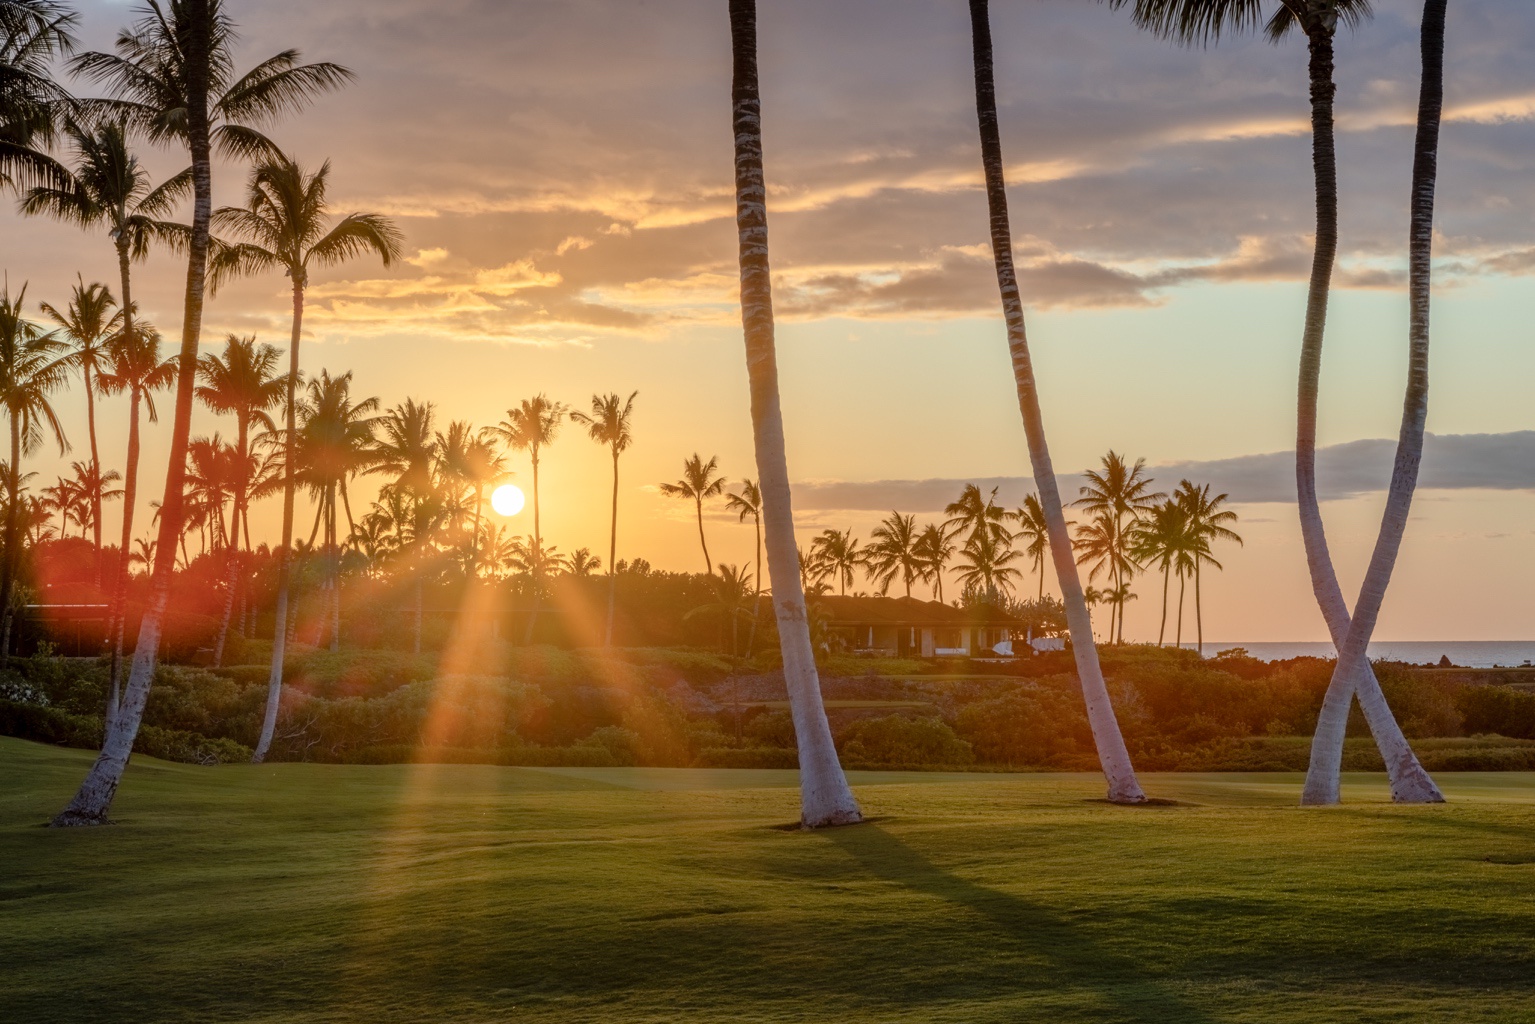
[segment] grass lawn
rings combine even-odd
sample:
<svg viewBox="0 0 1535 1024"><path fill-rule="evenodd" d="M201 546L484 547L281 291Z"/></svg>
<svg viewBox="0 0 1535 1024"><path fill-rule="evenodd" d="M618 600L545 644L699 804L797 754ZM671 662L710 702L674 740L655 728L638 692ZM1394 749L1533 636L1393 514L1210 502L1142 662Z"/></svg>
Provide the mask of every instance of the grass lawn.
<svg viewBox="0 0 1535 1024"><path fill-rule="evenodd" d="M136 759L116 805L117 827L58 831L39 827L71 794L91 756L0 738L0 1019L9 1022L781 1021L1062 1022L1535 1021L1535 775L1443 775L1449 806L1393 808L1379 777L1349 777L1342 809L1298 810L1299 775L1147 775L1147 790L1181 805L1131 810L1095 802L1103 787L1095 776L854 773L869 824L812 834L780 828L798 813L792 771L284 765L203 768Z"/></svg>

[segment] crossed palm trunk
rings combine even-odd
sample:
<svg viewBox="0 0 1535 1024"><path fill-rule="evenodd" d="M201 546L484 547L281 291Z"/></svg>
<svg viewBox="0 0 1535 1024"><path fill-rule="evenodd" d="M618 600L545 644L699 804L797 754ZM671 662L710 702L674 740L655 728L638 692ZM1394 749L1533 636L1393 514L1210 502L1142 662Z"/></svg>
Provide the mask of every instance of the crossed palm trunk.
<svg viewBox="0 0 1535 1024"><path fill-rule="evenodd" d="M1398 445L1382 523L1352 619L1337 582L1323 531L1315 483L1316 408L1326 293L1336 241L1336 174L1332 145L1331 38L1311 44L1318 197L1318 247L1301 369L1297 470L1303 532L1314 589L1338 652L1338 661L1319 715L1302 802L1305 806L1339 803L1341 766L1347 718L1356 694L1387 766L1394 801L1416 803L1443 802L1442 794L1416 758L1391 713L1367 659L1367 650L1404 534L1421 462L1427 411L1432 241L1439 132L1443 98L1443 53L1447 0L1426 0L1421 31L1422 70L1411 197L1409 373Z"/></svg>
<svg viewBox="0 0 1535 1024"><path fill-rule="evenodd" d="M741 306L755 450L765 523L765 540L786 683L798 750L802 824L809 828L857 823L863 818L838 759L823 704L800 577L778 384L768 252L765 180L762 159L761 106L758 84L755 0L729 0L733 60L732 103Z"/></svg>
<svg viewBox="0 0 1535 1024"><path fill-rule="evenodd" d="M1137 780L1105 684L1047 444L1026 334L1024 314L1014 267L996 103L988 0L970 0L977 112L990 220L990 234L1020 409L1027 438L1033 474L1048 526L1049 545L1062 593L1076 663L1094 739L1108 787L1108 800L1117 803L1142 803L1147 799Z"/></svg>

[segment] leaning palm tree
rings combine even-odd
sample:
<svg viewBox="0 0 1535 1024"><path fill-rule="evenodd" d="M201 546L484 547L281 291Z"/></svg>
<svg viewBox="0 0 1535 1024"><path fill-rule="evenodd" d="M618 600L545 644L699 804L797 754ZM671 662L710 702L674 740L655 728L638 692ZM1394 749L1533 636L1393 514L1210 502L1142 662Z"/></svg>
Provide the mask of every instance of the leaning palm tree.
<svg viewBox="0 0 1535 1024"><path fill-rule="evenodd" d="M1043 600L1045 579L1045 556L1049 548L1048 524L1037 494L1028 494L1019 508L1009 514L1020 526L1014 538L1023 541L1022 550L1033 562L1033 570L1039 577L1037 600Z"/></svg>
<svg viewBox="0 0 1535 1024"><path fill-rule="evenodd" d="M152 325L140 321L130 333L125 329L113 342L109 351L109 360L99 375L99 388L107 395L127 392L130 398L124 485L124 504L118 563L109 613L112 635L110 687L107 721L115 717L121 689L121 665L124 642L126 589L131 567L130 550L137 495L137 483L140 452L140 406L146 408L151 423L158 421L153 393L170 387L176 380L177 365L174 359L161 360L160 336Z"/></svg>
<svg viewBox="0 0 1535 1024"><path fill-rule="evenodd" d="M45 301L41 307L58 326L59 330L71 345L68 364L81 373L85 390L91 474L99 480L102 474L96 432L95 400L98 389L97 378L106 361L110 339L123 327L124 314L105 285L98 283L86 284L79 276L70 300L63 312ZM96 581L100 583L102 548L102 513L99 489L90 495Z"/></svg>
<svg viewBox="0 0 1535 1024"><path fill-rule="evenodd" d="M193 185L193 217L185 241L188 263L175 403L165 487L149 604L142 618L130 676L118 716L109 722L102 750L73 800L55 820L56 825L103 824L132 748L152 681L174 570L176 544L182 530L186 451L190 433L199 340L209 267L213 150L248 155L270 153L273 147L255 127L302 108L315 94L339 87L352 77L347 69L331 63L302 64L297 50L283 50L243 74L236 73L233 53L234 27L221 0L146 0L136 26L118 35L114 53L93 52L80 55L70 66L79 74L108 88L113 113L154 142L184 143L190 157Z"/></svg>
<svg viewBox="0 0 1535 1024"><path fill-rule="evenodd" d="M591 414L576 412L570 414L572 420L586 426L591 440L608 447L611 456L613 481L611 505L608 603L603 646L612 646L616 601L616 531L618 512L619 478L619 457L632 443L633 438L631 420L634 400L639 392L634 391L625 400L615 393L591 396Z"/></svg>
<svg viewBox="0 0 1535 1024"><path fill-rule="evenodd" d="M756 458L762 495L766 547L786 684L799 754L802 822L807 828L858 822L862 818L838 759L822 701L797 556L781 406L779 399L767 234L766 191L762 160L761 108L756 57L756 0L729 0L732 45L732 128L735 151L736 216L739 244L740 294Z"/></svg>
<svg viewBox="0 0 1535 1024"><path fill-rule="evenodd" d="M1034 479L1048 523L1050 543L1089 719L1108 786L1108 800L1134 804L1146 799L1138 783L1105 685L1072 551L1063 508L1046 441L1037 387L1026 335L1023 307L1014 265L996 102L988 0L970 0L976 101L993 251L1021 415L1027 438Z"/></svg>
<svg viewBox="0 0 1535 1024"><path fill-rule="evenodd" d="M522 400L519 406L507 410L507 418L491 429L509 448L529 451L533 483L534 540L542 545L540 517L539 471L541 449L552 444L569 409L564 403L552 401L541 393L532 398Z"/></svg>
<svg viewBox="0 0 1535 1024"><path fill-rule="evenodd" d="M26 285L13 299L7 285L0 292L0 406L8 417L10 444L7 468L3 558L0 562L0 661L9 658L15 584L20 564L22 496L21 491L21 456L35 452L43 443L45 430L53 435L62 456L68 447L64 432L50 401L51 393L66 383L69 370L69 356L65 343L23 316Z"/></svg>
<svg viewBox="0 0 1535 1024"><path fill-rule="evenodd" d="M726 479L716 475L718 467L718 456L713 456L706 463L696 451L693 456L685 461L683 476L675 483L663 483L659 485L661 493L670 496L694 500L699 537L706 564L707 575L712 576L714 572L707 545L703 523L702 505L705 500L723 494Z"/></svg>
<svg viewBox="0 0 1535 1024"><path fill-rule="evenodd" d="M906 597L910 599L912 583L921 578L923 565L918 545L920 538L914 515L905 515L893 510L890 515L880 522L871 532L871 542L865 552L866 564L881 593L885 595L898 578L903 582Z"/></svg>
<svg viewBox="0 0 1535 1024"><path fill-rule="evenodd" d="M311 270L336 266L369 253L377 254L386 267L402 256L400 233L388 219L372 213L352 213L333 221L327 204L330 166L328 161L311 175L285 155L275 154L254 169L248 182L245 206L221 208L212 215L212 223L238 242L221 248L212 265L211 282L214 287L236 275L281 268L289 278L293 300L285 408L286 420L282 547L278 554L278 577L273 648L267 707L254 759L259 764L269 747L277 713L285 654L292 568L290 564L296 479L296 396L305 294Z"/></svg>
<svg viewBox="0 0 1535 1024"><path fill-rule="evenodd" d="M1338 195L1334 116L1336 90L1334 45L1338 25L1357 26L1372 14L1371 0L1133 0L1136 24L1184 44L1209 44L1225 33L1264 29L1270 40L1277 43L1298 27L1308 43L1316 229L1301 350L1298 398L1296 465L1299 517L1313 591L1335 646L1341 653L1351 629L1351 615L1333 566L1319 504L1315 462L1320 370L1332 278L1338 251ZM1389 707L1373 673L1366 665L1355 684L1362 710L1386 764L1394 799L1399 802L1442 802L1442 794L1418 762ZM1432 42L1425 37L1424 93L1419 106L1419 142L1431 131L1436 151L1438 108L1424 109L1431 92L1442 97L1442 87L1432 82L1427 59ZM1336 725L1340 714L1346 719L1353 692L1348 693L1341 712L1333 705L1323 705L1328 725L1319 724L1319 732L1336 738L1336 763L1341 764L1342 726ZM1303 796L1303 803L1336 802L1336 772L1331 779ZM1132 0L1108 0L1112 7L1123 7ZM1415 174L1414 202L1420 197ZM1433 24L1426 11L1425 29ZM1431 219L1432 185L1428 189Z"/></svg>
<svg viewBox="0 0 1535 1024"><path fill-rule="evenodd" d="M69 180L67 170L45 152L64 113L74 104L66 91L51 76L52 59L72 49L78 15L56 0L0 0L0 189L37 184L61 185Z"/></svg>

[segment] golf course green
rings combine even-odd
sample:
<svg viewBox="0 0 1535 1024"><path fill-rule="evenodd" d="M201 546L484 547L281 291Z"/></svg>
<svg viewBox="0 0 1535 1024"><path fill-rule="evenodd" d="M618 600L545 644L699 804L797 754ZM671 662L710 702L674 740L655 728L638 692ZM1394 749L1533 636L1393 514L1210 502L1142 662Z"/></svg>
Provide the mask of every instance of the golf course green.
<svg viewBox="0 0 1535 1024"><path fill-rule="evenodd" d="M19 1022L924 1021L1174 1022L1535 1021L1535 775L1486 773L1440 776L1451 803L1430 807L1392 807L1381 776L1346 776L1343 808L1298 809L1299 775L1147 775L1143 781L1164 806L1107 806L1095 775L852 773L868 823L814 833L788 827L798 815L794 772L280 764L207 768L135 758L114 808L114 827L62 830L41 827L77 786L92 754L0 738L0 1020Z"/></svg>

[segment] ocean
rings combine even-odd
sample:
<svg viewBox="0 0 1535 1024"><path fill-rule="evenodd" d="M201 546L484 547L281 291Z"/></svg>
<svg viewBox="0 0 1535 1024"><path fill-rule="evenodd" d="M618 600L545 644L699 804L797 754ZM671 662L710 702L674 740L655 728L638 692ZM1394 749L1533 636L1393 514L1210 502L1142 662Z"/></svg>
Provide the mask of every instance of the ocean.
<svg viewBox="0 0 1535 1024"><path fill-rule="evenodd" d="M1418 664L1436 663L1446 656L1455 666L1479 668L1528 666L1535 662L1535 641L1382 641L1369 644L1368 653L1372 660L1382 659ZM1206 642L1204 648L1207 656L1229 649L1240 647L1259 660L1272 661L1304 656L1331 658L1337 653L1331 642Z"/></svg>

